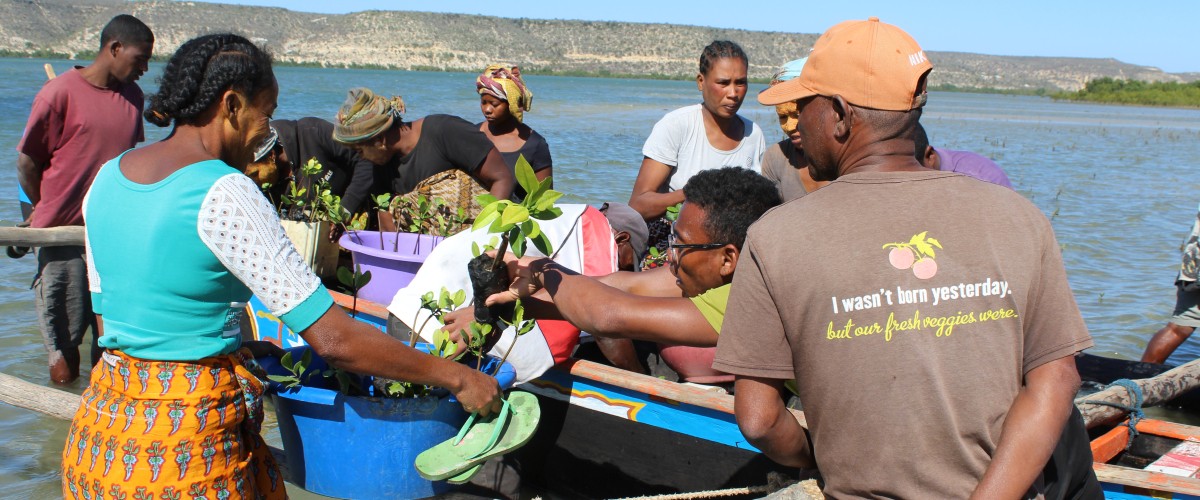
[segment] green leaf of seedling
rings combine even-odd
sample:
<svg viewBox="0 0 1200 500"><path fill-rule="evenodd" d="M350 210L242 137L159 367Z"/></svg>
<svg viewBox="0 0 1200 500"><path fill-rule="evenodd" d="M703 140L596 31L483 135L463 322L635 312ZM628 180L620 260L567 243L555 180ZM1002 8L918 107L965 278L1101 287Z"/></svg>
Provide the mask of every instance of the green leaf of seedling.
<svg viewBox="0 0 1200 500"><path fill-rule="evenodd" d="M476 200L478 201L479 205L486 208L488 206L496 203L499 200L494 196L487 193L477 195Z"/></svg>
<svg viewBox="0 0 1200 500"><path fill-rule="evenodd" d="M503 212L501 219L504 226L510 227L521 223L528 220L530 216L530 212L526 207L519 205L513 204L506 207Z"/></svg>
<svg viewBox="0 0 1200 500"><path fill-rule="evenodd" d="M552 255L553 250L551 241L550 240L545 233L540 233L535 237L531 238L534 245L543 255Z"/></svg>
<svg viewBox="0 0 1200 500"><path fill-rule="evenodd" d="M553 190L549 190L537 201L536 210L540 212L548 210L553 207L556 201L563 196L563 193Z"/></svg>
<svg viewBox="0 0 1200 500"><path fill-rule="evenodd" d="M493 233L503 233L507 231L512 228L512 225L504 225L501 218L496 218L488 228L488 232Z"/></svg>
<svg viewBox="0 0 1200 500"><path fill-rule="evenodd" d="M530 239L535 238L541 234L540 227L536 220L527 220L520 225L520 228L525 237Z"/></svg>
<svg viewBox="0 0 1200 500"><path fill-rule="evenodd" d="M297 378L293 376L287 375L268 375L268 379L275 382L289 385L294 384L299 382Z"/></svg>
<svg viewBox="0 0 1200 500"><path fill-rule="evenodd" d="M513 312L513 320L508 324L515 326L521 323L524 319L524 308L520 300L518 300L514 303Z"/></svg>
<svg viewBox="0 0 1200 500"><path fill-rule="evenodd" d="M527 207L532 206L536 206L537 201L549 190L552 183L552 177L548 177L540 181L535 191L529 192L529 195L522 201L529 201L526 205Z"/></svg>
<svg viewBox="0 0 1200 500"><path fill-rule="evenodd" d="M492 333L492 326L489 324L480 324L472 321L470 328L471 333L467 343L470 350L478 355L482 356L481 348L486 343L487 337Z"/></svg>
<svg viewBox="0 0 1200 500"><path fill-rule="evenodd" d="M532 330L536 325L535 320L529 319L531 320L526 320L519 323L516 328L516 334L518 337L524 335Z"/></svg>
<svg viewBox="0 0 1200 500"><path fill-rule="evenodd" d="M372 276L370 270L362 273L356 273L355 280L355 288L356 290L360 289L366 285L371 281Z"/></svg>
<svg viewBox="0 0 1200 500"><path fill-rule="evenodd" d="M465 291L460 289L453 294L453 307L456 309L465 303L466 297Z"/></svg>
<svg viewBox="0 0 1200 500"><path fill-rule="evenodd" d="M539 182L534 171L529 163L522 154L518 158L514 166L514 171L516 179L519 185L524 189L526 193L533 193L539 186Z"/></svg>
<svg viewBox="0 0 1200 500"><path fill-rule="evenodd" d="M281 366L282 366L290 371L293 371L294 363L292 353L292 351L286 351L284 355L281 357L280 362Z"/></svg>
<svg viewBox="0 0 1200 500"><path fill-rule="evenodd" d="M339 267L337 271L337 279L342 285L352 289L356 288L354 283L355 281L353 273L349 269L345 267Z"/></svg>
<svg viewBox="0 0 1200 500"><path fill-rule="evenodd" d="M537 212L533 214L532 213L532 217L539 220L552 220L562 215L562 210L557 207L553 207L546 210Z"/></svg>
<svg viewBox="0 0 1200 500"><path fill-rule="evenodd" d="M682 203L680 203L666 208L665 218L669 221L675 221L678 219L680 210L681 210Z"/></svg>
<svg viewBox="0 0 1200 500"><path fill-rule="evenodd" d="M526 249L526 239L521 236L518 228L514 228L509 232L510 238L510 250L517 258L524 257Z"/></svg>
<svg viewBox="0 0 1200 500"><path fill-rule="evenodd" d="M305 372L311 364L312 356L312 349L306 349L302 355L300 360L297 364L297 373L301 374Z"/></svg>
<svg viewBox="0 0 1200 500"><path fill-rule="evenodd" d="M376 210L382 210L386 211L389 207L393 196L389 193L384 193L374 197L374 202Z"/></svg>
<svg viewBox="0 0 1200 500"><path fill-rule="evenodd" d="M477 242L472 242L472 255L473 257L477 257L482 254L482 251Z"/></svg>
<svg viewBox="0 0 1200 500"><path fill-rule="evenodd" d="M474 230L490 225L495 219L499 217L500 203L496 202L485 206L484 207L477 216L472 228Z"/></svg>

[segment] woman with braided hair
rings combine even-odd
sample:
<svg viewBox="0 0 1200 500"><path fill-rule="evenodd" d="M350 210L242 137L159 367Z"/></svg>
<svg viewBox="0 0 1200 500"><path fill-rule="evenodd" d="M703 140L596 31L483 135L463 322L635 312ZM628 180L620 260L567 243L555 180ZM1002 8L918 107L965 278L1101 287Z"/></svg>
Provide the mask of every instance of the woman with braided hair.
<svg viewBox="0 0 1200 500"><path fill-rule="evenodd" d="M672 111L657 122L643 147L643 160L628 203L647 220L650 230L650 245L665 253L669 222L663 218L667 209L684 201L683 187L690 178L700 171L723 167L742 167L761 174L761 161L767 148L762 131L754 122L737 114L747 92L748 78L748 58L740 46L730 41L715 41L704 48L699 59L699 70L696 80L703 102Z"/></svg>
<svg viewBox="0 0 1200 500"><path fill-rule="evenodd" d="M468 410L487 414L500 408L497 381L465 366L416 351L370 327L351 319L338 307L286 237L273 208L243 170L266 135L279 91L268 54L241 36L215 33L185 42L167 63L145 115L153 125L174 127L172 134L161 142L128 151L102 166L83 204L90 288L103 344L108 350L94 369L68 433L62 464L63 491L66 498L177 498L184 493L212 498L286 498L283 481L260 434L263 386L250 371L253 355L280 351L263 343L242 342L240 328L245 302L254 294L333 366L351 371L449 388Z"/></svg>
<svg viewBox="0 0 1200 500"><path fill-rule="evenodd" d="M485 121L479 124L479 128L493 143L509 168L514 170L518 159L523 156L533 169L538 179L543 180L552 176L552 163L549 146L544 137L523 122L524 112L530 111L533 96L516 65L494 64L489 66L476 78L476 89L480 96L480 105ZM518 184L515 189L514 198L521 199L527 194Z"/></svg>

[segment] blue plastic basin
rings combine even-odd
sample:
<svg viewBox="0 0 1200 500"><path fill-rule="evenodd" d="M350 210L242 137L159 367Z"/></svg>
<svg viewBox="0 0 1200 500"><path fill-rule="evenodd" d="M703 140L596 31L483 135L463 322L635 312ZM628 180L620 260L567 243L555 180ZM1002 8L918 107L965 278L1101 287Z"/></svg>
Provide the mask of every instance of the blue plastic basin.
<svg viewBox="0 0 1200 500"><path fill-rule="evenodd" d="M423 398L402 398L349 397L337 391L318 387L304 387L289 390L277 387L273 400L292 482L309 491L332 497L355 499L401 498L423 498L447 492L453 485L425 480L417 474L413 462L419 453L455 435L468 416L459 403L442 388ZM516 374L511 364L506 363L496 376L502 388L511 387ZM275 360L265 360L261 363L272 374L285 373ZM311 369L324 369L325 365L314 352ZM290 349L297 359L306 347ZM499 360L490 357L486 365L494 366Z"/></svg>

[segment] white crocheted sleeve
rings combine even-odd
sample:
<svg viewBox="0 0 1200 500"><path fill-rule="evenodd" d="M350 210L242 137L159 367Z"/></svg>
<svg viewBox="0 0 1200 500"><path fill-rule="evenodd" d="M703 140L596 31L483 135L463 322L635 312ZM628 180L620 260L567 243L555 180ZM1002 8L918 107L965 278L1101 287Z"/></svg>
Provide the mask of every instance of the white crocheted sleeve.
<svg viewBox="0 0 1200 500"><path fill-rule="evenodd" d="M90 293L95 294L102 294L100 277L96 270L92 254L92 250L86 224L84 230L85 262L87 268L88 288ZM91 192L90 187L84 197L82 204L82 214L85 220L87 219L87 208Z"/></svg>
<svg viewBox="0 0 1200 500"><path fill-rule="evenodd" d="M273 207L250 178L240 173L226 175L216 181L202 202L198 218L198 230L200 238L226 268L252 291L273 314L282 318L319 292L325 292L320 280L303 260L291 241L287 238Z"/></svg>

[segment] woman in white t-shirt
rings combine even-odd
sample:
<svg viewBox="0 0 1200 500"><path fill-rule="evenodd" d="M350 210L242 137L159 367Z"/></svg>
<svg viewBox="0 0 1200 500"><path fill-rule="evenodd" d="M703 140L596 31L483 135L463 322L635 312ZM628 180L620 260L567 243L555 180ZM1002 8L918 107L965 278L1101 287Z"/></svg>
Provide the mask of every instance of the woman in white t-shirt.
<svg viewBox="0 0 1200 500"><path fill-rule="evenodd" d="M643 148L644 158L628 204L636 210L650 223L652 246L665 241L667 227L662 220L667 208L682 202L684 198L682 187L692 176L703 170L729 166L746 168L759 173L766 144L761 129L750 120L737 114L747 92L748 76L748 58L740 46L730 41L715 41L704 48L699 60L697 86L702 95L702 102L672 111L657 122Z"/></svg>

